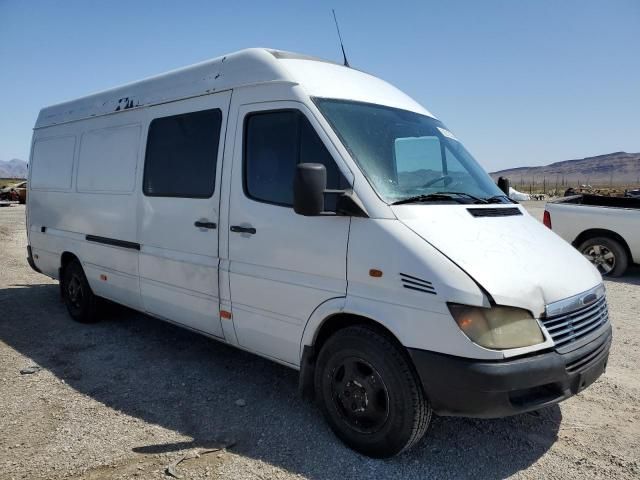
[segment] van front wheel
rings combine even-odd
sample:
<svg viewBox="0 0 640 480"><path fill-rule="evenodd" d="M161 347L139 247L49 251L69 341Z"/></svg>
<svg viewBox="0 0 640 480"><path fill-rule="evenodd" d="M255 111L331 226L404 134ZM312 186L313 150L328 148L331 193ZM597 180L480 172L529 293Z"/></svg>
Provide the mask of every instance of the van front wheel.
<svg viewBox="0 0 640 480"><path fill-rule="evenodd" d="M64 302L71 317L75 320L82 323L92 323L98 321L96 309L97 298L92 292L81 265L78 260L73 260L64 268L62 278L62 291Z"/></svg>
<svg viewBox="0 0 640 480"><path fill-rule="evenodd" d="M405 352L389 338L365 326L352 326L339 331L329 338L323 346L317 359L315 379L316 397L325 416L334 433L351 448L365 455L377 458L390 457L410 448L422 438L429 424L432 412Z"/></svg>

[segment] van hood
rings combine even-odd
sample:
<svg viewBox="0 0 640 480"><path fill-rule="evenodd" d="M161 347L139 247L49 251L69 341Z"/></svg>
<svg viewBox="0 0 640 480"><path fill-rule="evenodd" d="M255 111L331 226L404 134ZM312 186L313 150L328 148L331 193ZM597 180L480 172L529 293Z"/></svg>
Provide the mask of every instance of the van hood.
<svg viewBox="0 0 640 480"><path fill-rule="evenodd" d="M537 318L543 313L546 305L583 292L601 283L602 279L598 271L570 245L533 217L519 205L500 206L411 204L392 206L394 213L401 222L441 252L462 269L489 293L497 304L529 309ZM469 210L484 209L496 210L503 208L517 209L521 214L506 216L473 216Z"/></svg>

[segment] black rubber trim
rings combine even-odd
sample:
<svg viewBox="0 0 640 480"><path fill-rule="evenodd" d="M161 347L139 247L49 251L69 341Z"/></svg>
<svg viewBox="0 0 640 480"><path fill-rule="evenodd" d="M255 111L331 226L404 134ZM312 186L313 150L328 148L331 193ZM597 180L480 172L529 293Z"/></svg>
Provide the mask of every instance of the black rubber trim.
<svg viewBox="0 0 640 480"><path fill-rule="evenodd" d="M404 288L422 292L436 295L436 292L433 290L428 290L427 287L421 288L416 287L404 284Z"/></svg>
<svg viewBox="0 0 640 480"><path fill-rule="evenodd" d="M42 273L40 269L36 266L34 260L33 261L32 251L30 246L27 246L27 260L29 265L32 269L38 273Z"/></svg>
<svg viewBox="0 0 640 480"><path fill-rule="evenodd" d="M108 245L137 250L139 251L142 246L138 243L132 242L115 239L104 237L92 235L86 235L86 240L89 241Z"/></svg>
<svg viewBox="0 0 640 480"><path fill-rule="evenodd" d="M404 279L401 279L402 283L406 285L410 285L422 287L430 289L431 289L435 288L429 283L419 282L406 279L402 278Z"/></svg>
<svg viewBox="0 0 640 480"><path fill-rule="evenodd" d="M578 349L564 355L553 351L514 359L491 361L470 359L417 349L408 349L423 385L424 390L436 413L441 415L486 418L497 418L533 410L557 403L578 393L595 381L605 371L612 339L611 328L598 338Z"/></svg>
<svg viewBox="0 0 640 480"><path fill-rule="evenodd" d="M433 283L431 282L426 280L410 275L403 273L398 274L402 277L405 277L407 281L413 280L431 285ZM404 278L403 281L405 280Z"/></svg>
<svg viewBox="0 0 640 480"><path fill-rule="evenodd" d="M430 281L428 281L409 275L400 272L401 281L404 288L411 289L416 291L420 291L425 293L436 294L435 289Z"/></svg>
<svg viewBox="0 0 640 480"><path fill-rule="evenodd" d="M315 396L314 380L315 376L315 366L316 354L313 346L305 345L303 351L300 367L298 389L301 396L304 400L310 401L314 400Z"/></svg>

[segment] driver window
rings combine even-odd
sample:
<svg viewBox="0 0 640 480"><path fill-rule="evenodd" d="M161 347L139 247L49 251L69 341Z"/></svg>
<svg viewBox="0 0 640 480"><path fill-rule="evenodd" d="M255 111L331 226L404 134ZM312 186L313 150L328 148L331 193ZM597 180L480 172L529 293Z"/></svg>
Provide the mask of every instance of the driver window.
<svg viewBox="0 0 640 480"><path fill-rule="evenodd" d="M397 176L397 182L400 187L409 189L421 187L429 183L442 177L445 173L446 168L443 164L442 149L439 138L434 136L426 136L422 137L418 137L396 138L394 148Z"/></svg>
<svg viewBox="0 0 640 480"><path fill-rule="evenodd" d="M247 115L245 122L244 173L244 188L248 197L258 201L289 207L293 205L293 181L297 164L303 162L324 164L326 168L327 178L327 189L342 189L349 188L349 184L341 173L331 155L307 118L298 110L287 109L281 110L258 112ZM328 195L325 200L325 208L329 211L336 211L337 195Z"/></svg>

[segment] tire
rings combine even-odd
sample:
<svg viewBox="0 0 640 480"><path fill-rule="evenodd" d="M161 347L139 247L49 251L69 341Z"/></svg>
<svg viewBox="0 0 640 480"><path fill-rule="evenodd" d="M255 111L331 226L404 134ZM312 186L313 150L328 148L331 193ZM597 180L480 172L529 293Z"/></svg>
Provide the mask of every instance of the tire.
<svg viewBox="0 0 640 480"><path fill-rule="evenodd" d="M98 299L93 293L89 285L83 270L78 260L72 260L64 269L62 277L62 291L64 302L71 317L76 321L82 323L93 323L98 321L97 308Z"/></svg>
<svg viewBox="0 0 640 480"><path fill-rule="evenodd" d="M616 277L621 276L626 270L629 262L627 254L624 248L618 241L608 237L593 237L581 243L578 249L600 272L603 276Z"/></svg>
<svg viewBox="0 0 640 480"><path fill-rule="evenodd" d="M432 410L423 392L421 385L406 353L389 338L365 326L352 326L339 331L329 338L323 346L318 357L315 370L315 390L319 405L333 432L347 445L355 451L374 458L387 458L398 454L410 448L422 438L430 422Z"/></svg>

